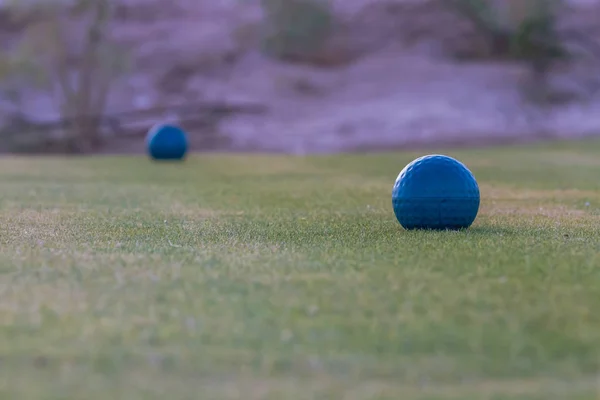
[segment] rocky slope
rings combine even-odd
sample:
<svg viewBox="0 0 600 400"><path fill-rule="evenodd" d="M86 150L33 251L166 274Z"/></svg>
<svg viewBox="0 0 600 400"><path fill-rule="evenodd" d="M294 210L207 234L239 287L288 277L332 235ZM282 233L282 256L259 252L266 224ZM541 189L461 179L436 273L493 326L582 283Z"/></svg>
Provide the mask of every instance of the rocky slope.
<svg viewBox="0 0 600 400"><path fill-rule="evenodd" d="M135 61L133 71L118 82L110 102L110 112L153 107L168 107L208 100L261 104L267 111L254 115L233 115L213 129L188 125L196 149L226 148L300 153L452 143L482 143L556 137L580 137L600 133L600 97L588 90L596 75L568 69L555 77L556 84L577 100L539 108L524 101L519 91L526 69L519 64L458 62L449 57L448 49L454 45L464 25L435 1L421 0L339 0L334 3L342 23L330 50L336 59L350 61L343 65L320 67L279 62L266 57L256 50L256 33L262 12L256 0L122 0L122 5L111 33L130 47ZM600 20L598 0L578 1L575 12L565 16L564 23L587 28ZM50 99L33 93L27 101L27 113L39 119L56 118ZM104 151L143 151L143 140L137 138L110 140ZM178 119L176 112L153 114L141 123L145 126L164 119Z"/></svg>

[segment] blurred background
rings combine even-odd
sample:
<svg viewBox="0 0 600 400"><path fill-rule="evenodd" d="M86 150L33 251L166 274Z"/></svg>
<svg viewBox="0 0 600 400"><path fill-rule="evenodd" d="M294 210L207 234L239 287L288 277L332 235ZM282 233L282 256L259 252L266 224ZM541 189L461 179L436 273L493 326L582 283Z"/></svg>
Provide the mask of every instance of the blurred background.
<svg viewBox="0 0 600 400"><path fill-rule="evenodd" d="M145 152L144 138L151 125L163 121L179 123L189 133L192 151L276 151L296 154L449 145L474 145L585 137L600 134L600 2L595 0L89 0L0 0L0 152L10 153L96 154Z"/></svg>

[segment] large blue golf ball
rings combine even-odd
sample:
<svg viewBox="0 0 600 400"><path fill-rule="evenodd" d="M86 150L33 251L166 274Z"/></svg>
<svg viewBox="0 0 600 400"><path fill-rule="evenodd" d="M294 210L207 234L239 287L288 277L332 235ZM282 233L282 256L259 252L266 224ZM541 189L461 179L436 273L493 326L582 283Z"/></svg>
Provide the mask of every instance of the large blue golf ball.
<svg viewBox="0 0 600 400"><path fill-rule="evenodd" d="M395 182L392 193L393 210L398 221L406 229L455 230L468 227L475 221L480 205L480 191L475 177L465 165L453 158L442 155L428 155L419 158L408 164L400 173Z"/></svg>
<svg viewBox="0 0 600 400"><path fill-rule="evenodd" d="M148 133L146 140L147 149L150 157L156 160L182 160L187 153L188 145L187 135L180 127L168 124L161 124L153 127Z"/></svg>

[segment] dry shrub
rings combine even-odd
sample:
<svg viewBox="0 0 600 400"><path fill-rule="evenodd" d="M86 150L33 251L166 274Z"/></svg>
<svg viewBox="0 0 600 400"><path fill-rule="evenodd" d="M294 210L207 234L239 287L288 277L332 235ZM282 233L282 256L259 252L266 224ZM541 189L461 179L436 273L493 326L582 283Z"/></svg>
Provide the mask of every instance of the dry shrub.
<svg viewBox="0 0 600 400"><path fill-rule="evenodd" d="M572 101L580 95L573 93L565 93L560 89L553 87L551 76L560 67L572 68L582 62L590 62L589 55L582 55L590 50L589 41L581 33L566 32L559 28L559 16L566 5L560 0L446 0L445 4L457 14L470 21L475 30L476 40L483 39L484 47L472 46L471 52L461 54L462 58L491 59L501 59L526 63L530 72L528 79L524 80L521 88L525 98L539 104L551 104ZM583 52L575 50L582 47L587 49ZM597 59L593 62L597 67Z"/></svg>
<svg viewBox="0 0 600 400"><path fill-rule="evenodd" d="M75 0L70 2L62 1L49 2L15 3L12 9L15 18L24 21L24 31L16 49L11 52L2 84L5 90L11 91L14 102L20 108L19 91L34 83L35 88L50 94L65 124L59 139L65 143L66 151L77 152L91 151L101 143L100 125L112 86L117 76L127 68L128 57L125 50L119 47L110 37L110 24L113 16L112 2L108 0ZM49 139L44 135L57 132L40 132L40 141L45 143Z"/></svg>
<svg viewBox="0 0 600 400"><path fill-rule="evenodd" d="M568 54L557 30L560 1L546 0L449 0L445 3L456 13L470 21L474 27L478 36L484 39L487 44L484 53L475 53L471 56L485 58L499 58L528 61L536 70L547 70L556 61L566 58Z"/></svg>
<svg viewBox="0 0 600 400"><path fill-rule="evenodd" d="M313 62L320 63L318 59L323 59L329 58L325 54L330 50L328 46L334 32L336 22L331 4L326 0L261 0L265 18L262 29L262 48L264 52L275 58L291 61L302 62ZM323 63L328 63L324 59Z"/></svg>

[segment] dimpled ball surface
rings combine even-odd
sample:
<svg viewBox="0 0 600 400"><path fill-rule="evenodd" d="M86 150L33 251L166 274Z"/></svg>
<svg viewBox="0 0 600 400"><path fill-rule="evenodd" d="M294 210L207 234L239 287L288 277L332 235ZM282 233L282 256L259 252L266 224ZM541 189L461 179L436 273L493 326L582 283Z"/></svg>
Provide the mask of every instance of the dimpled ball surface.
<svg viewBox="0 0 600 400"><path fill-rule="evenodd" d="M448 229L455 230L469 227L474 221L478 213L480 202L480 191L475 178L469 169L460 162L450 157L442 155L427 155L411 162L401 171L395 182L392 193L392 199L394 212L400 224L406 229L426 229L443 230Z"/></svg>
<svg viewBox="0 0 600 400"><path fill-rule="evenodd" d="M187 152L188 145L187 137L184 131L177 126L165 124L154 126L148 133L146 142L149 156L156 160L182 160Z"/></svg>

